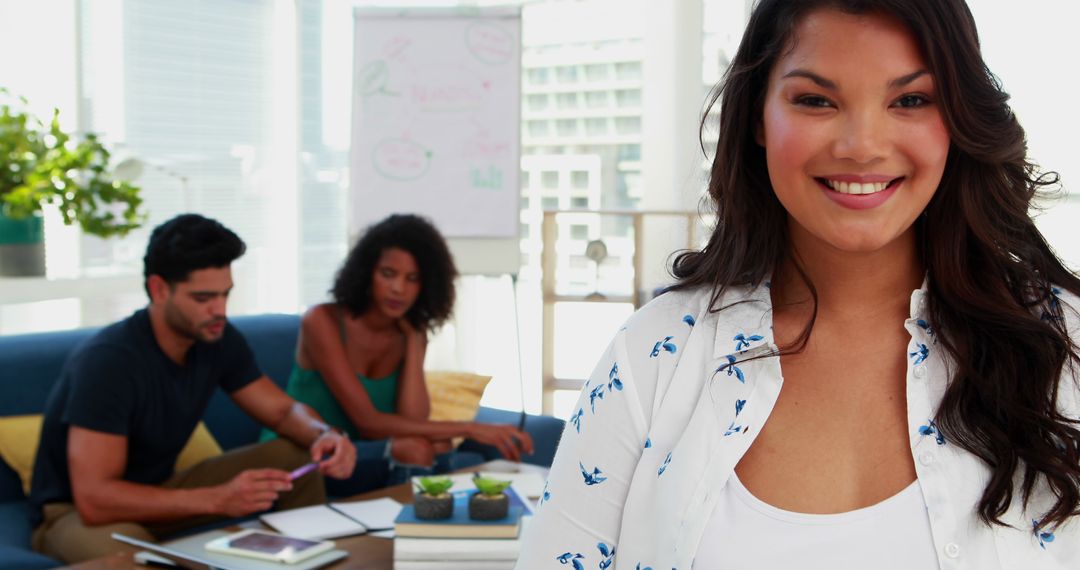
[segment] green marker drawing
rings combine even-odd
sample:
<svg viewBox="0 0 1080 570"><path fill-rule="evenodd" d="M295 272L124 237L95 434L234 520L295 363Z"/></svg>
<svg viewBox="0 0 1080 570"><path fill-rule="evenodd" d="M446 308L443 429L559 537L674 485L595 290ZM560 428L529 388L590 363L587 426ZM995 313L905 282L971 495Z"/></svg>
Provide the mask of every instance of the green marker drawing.
<svg viewBox="0 0 1080 570"><path fill-rule="evenodd" d="M357 89L365 96L375 95L398 96L400 94L386 90L386 86L389 76L389 70L385 61L381 60L376 60L366 65L358 72Z"/></svg>
<svg viewBox="0 0 1080 570"><path fill-rule="evenodd" d="M501 190L503 186L503 171L493 166L488 166L486 169L482 168L471 168L470 173L471 183L474 188L490 190Z"/></svg>

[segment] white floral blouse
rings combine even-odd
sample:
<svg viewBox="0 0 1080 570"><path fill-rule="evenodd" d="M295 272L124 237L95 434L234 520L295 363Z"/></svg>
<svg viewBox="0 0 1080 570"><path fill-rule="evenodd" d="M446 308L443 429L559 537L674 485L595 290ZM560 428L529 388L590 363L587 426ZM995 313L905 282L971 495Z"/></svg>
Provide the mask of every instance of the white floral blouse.
<svg viewBox="0 0 1080 570"><path fill-rule="evenodd" d="M562 438L536 517L530 523L516 568L689 570L720 492L770 414L783 384L778 357L750 358L775 349L771 327L771 303L767 284L755 289L732 289L718 305L726 309L709 313L707 290L663 294L633 315L615 337L586 384ZM980 460L944 439L932 420L950 378L949 363L935 343L934 329L924 316L925 288L911 294L907 377L907 403L912 457L922 487L941 569L1080 570L1080 521L1074 519L1050 532L1034 533L1033 526L1052 500L1046 488L1038 486L1027 511L1022 509L1018 498L1003 519L1014 528L984 525L974 513L990 472ZM1080 417L1080 394L1071 376L1062 380L1060 404L1070 417ZM1076 313L1065 309L1069 332L1077 340ZM1075 297L1055 290L1063 303L1080 308Z"/></svg>

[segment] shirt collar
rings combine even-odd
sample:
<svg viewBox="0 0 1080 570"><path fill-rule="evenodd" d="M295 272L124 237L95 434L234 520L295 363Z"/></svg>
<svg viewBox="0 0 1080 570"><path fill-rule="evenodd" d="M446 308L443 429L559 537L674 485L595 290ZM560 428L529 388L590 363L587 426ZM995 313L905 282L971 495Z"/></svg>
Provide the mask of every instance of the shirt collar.
<svg viewBox="0 0 1080 570"><path fill-rule="evenodd" d="M761 348L770 348L777 351L774 341L771 296L771 281L767 280L755 287L750 285L729 287L718 302L717 323L714 342L713 359L719 359L731 355L754 352ZM928 291L928 278L924 277L920 287L911 293L909 310L911 320L925 320Z"/></svg>
<svg viewBox="0 0 1080 570"><path fill-rule="evenodd" d="M749 285L729 287L718 302L716 334L714 340L713 358L717 359L732 355L754 351L763 347L775 347L772 326L772 308L770 292L771 284L768 280L755 287Z"/></svg>

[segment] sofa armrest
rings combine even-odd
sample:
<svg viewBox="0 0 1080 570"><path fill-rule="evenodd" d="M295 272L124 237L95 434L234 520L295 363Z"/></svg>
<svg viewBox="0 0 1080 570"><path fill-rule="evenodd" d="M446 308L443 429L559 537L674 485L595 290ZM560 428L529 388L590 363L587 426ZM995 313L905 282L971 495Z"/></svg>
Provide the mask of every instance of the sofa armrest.
<svg viewBox="0 0 1080 570"><path fill-rule="evenodd" d="M522 462L547 467L551 466L565 424L563 420L549 416L526 415L525 430L532 438L534 443L534 454L522 457ZM480 407L476 417L476 421L485 423L517 425L520 420L520 412L510 411L484 407ZM475 441L466 439L459 447L459 451L468 451L478 453L488 461L498 459L502 456L495 447L479 443Z"/></svg>

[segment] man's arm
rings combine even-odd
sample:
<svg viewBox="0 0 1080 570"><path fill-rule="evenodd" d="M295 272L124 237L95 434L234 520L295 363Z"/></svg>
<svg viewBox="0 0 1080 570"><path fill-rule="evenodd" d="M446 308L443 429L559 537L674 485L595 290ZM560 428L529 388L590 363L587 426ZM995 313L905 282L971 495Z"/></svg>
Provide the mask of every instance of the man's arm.
<svg viewBox="0 0 1080 570"><path fill-rule="evenodd" d="M247 470L224 485L194 489L168 489L124 481L122 477L127 461L127 437L73 426L69 430L67 454L74 502L80 516L87 525L98 525L124 521L143 522L168 521L203 515L241 516L270 508L279 493L291 489L287 472L276 470Z"/></svg>
<svg viewBox="0 0 1080 570"><path fill-rule="evenodd" d="M294 401L265 375L230 394L235 403L257 421L298 445L310 449L314 461L320 461L320 472L331 477L343 479L351 475L356 461L355 448L347 438L333 431L313 410L301 403Z"/></svg>

